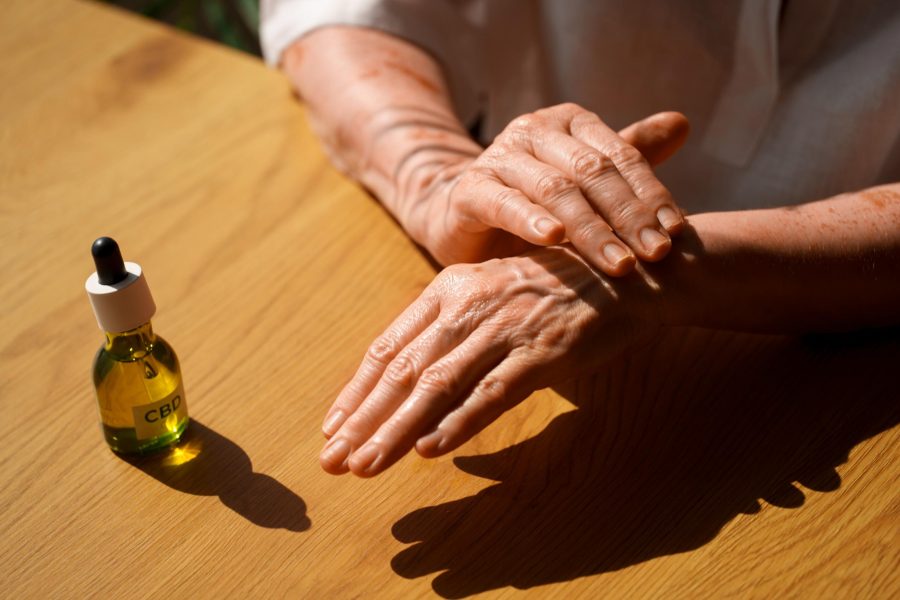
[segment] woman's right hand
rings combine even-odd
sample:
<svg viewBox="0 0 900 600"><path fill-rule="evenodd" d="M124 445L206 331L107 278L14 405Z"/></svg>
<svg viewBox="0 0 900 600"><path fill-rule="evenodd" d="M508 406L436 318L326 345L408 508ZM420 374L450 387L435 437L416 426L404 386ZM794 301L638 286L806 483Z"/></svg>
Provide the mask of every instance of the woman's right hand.
<svg viewBox="0 0 900 600"><path fill-rule="evenodd" d="M478 158L438 166L429 193L411 206L406 228L441 264L469 263L519 254L534 246L549 246L567 239L588 262L607 275L620 276L630 272L637 259L653 262L664 258L671 246L671 235L677 234L684 224L682 212L650 168L677 152L688 134L688 119L676 112L654 114L616 134L598 116L574 104L563 104L516 118Z"/></svg>

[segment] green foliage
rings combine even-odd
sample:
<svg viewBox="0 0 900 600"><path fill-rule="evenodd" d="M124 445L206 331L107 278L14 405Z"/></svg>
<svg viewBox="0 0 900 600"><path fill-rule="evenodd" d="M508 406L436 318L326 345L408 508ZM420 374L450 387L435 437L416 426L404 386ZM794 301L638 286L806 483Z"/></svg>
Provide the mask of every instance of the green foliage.
<svg viewBox="0 0 900 600"><path fill-rule="evenodd" d="M108 2L170 24L179 28L254 54L260 55L260 48L258 38L259 12L259 0L105 0Z"/></svg>

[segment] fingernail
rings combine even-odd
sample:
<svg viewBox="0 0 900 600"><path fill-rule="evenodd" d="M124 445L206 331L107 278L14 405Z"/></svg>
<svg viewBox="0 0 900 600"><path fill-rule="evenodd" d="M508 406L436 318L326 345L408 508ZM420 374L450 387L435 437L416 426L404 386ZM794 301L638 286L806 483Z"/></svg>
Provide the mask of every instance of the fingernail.
<svg viewBox="0 0 900 600"><path fill-rule="evenodd" d="M558 224L550 219L543 217L538 220L535 224L535 228L539 233L543 235L548 236L552 234L557 230Z"/></svg>
<svg viewBox="0 0 900 600"><path fill-rule="evenodd" d="M325 435L331 437L340 427L346 418L345 413L341 410L336 410L334 413L327 417L322 427L322 430Z"/></svg>
<svg viewBox="0 0 900 600"><path fill-rule="evenodd" d="M681 217L672 209L668 207L662 207L657 212L657 218L660 223L665 229L670 231L679 227L682 223Z"/></svg>
<svg viewBox="0 0 900 600"><path fill-rule="evenodd" d="M351 446L348 440L342 437L331 441L324 448L320 455L320 460L328 463L334 466L343 464L347 459L351 451Z"/></svg>
<svg viewBox="0 0 900 600"><path fill-rule="evenodd" d="M368 473L377 462L380 455L380 451L377 445L371 443L367 443L352 455L348 463L352 471Z"/></svg>
<svg viewBox="0 0 900 600"><path fill-rule="evenodd" d="M603 252L604 257L613 265L616 265L630 258L630 254L623 247L618 244L612 243L604 245Z"/></svg>
<svg viewBox="0 0 900 600"><path fill-rule="evenodd" d="M669 239L657 230L650 228L645 228L640 231L639 237L646 251L650 254L654 254L661 248L669 243Z"/></svg>

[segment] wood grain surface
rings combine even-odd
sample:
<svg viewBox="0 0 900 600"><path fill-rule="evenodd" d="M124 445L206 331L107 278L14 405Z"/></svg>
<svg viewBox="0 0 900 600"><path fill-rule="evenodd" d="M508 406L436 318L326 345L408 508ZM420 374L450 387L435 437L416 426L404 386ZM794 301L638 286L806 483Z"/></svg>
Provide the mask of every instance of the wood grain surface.
<svg viewBox="0 0 900 600"><path fill-rule="evenodd" d="M538 393L452 456L430 462L412 455L375 480L328 476L317 465L322 416L370 342L430 280L435 271L375 201L328 166L285 79L256 60L99 5L69 0L6 1L0 21L0 332L0 596L12 598L288 597L293 598L507 597L723 597L896 598L900 593L900 335L895 331L798 339L675 329L588 379ZM148 459L126 461L109 452L102 440L90 377L91 358L102 340L83 290L92 239L109 234L144 268L159 308L153 325L179 352L193 424L180 449Z"/></svg>

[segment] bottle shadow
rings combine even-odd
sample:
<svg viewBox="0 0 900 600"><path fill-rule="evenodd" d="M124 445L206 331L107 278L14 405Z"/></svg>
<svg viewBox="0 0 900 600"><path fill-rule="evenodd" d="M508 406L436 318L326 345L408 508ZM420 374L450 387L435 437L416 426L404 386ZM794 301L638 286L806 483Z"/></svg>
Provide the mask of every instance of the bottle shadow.
<svg viewBox="0 0 900 600"><path fill-rule="evenodd" d="M760 500L787 509L801 508L807 498L795 482L814 492L833 492L842 484L837 468L857 444L900 423L896 375L889 366L900 364L900 333L893 331L803 339L694 330L666 331L658 342L624 357L597 374L557 389L578 408L558 416L537 436L493 454L453 459L460 470L498 482L473 496L414 511L394 524L393 534L399 541L411 544L392 559L392 569L406 579L438 573L432 588L444 598L458 598L509 586L522 589L621 569L656 557L693 550L713 540L724 525L740 514L761 511Z"/></svg>
<svg viewBox="0 0 900 600"><path fill-rule="evenodd" d="M205 496L218 496L223 504L256 525L269 528L281 528L298 532L308 530L311 526L303 499L271 476L254 472L250 458L237 444L195 420L191 420L187 430L179 443L163 451L146 456L121 456L125 461L173 489L189 494Z"/></svg>

